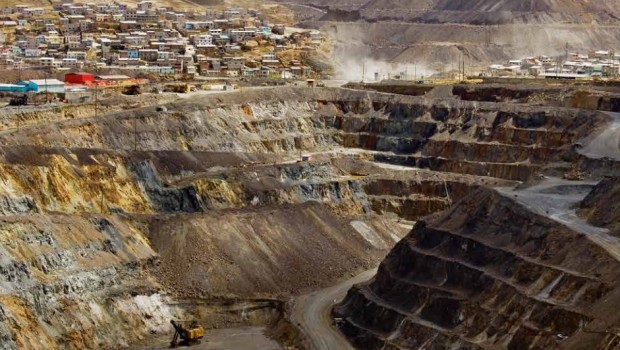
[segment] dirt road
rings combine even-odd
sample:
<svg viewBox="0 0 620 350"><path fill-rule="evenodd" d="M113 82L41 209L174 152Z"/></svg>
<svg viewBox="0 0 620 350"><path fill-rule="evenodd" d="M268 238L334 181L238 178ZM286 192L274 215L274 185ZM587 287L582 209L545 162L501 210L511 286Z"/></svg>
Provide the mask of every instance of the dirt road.
<svg viewBox="0 0 620 350"><path fill-rule="evenodd" d="M547 178L542 182L535 186L523 189L515 190L500 187L499 192L508 197L515 197L517 201L533 212L548 217L569 227L577 232L585 234L589 239L603 248L611 255L620 261L620 238L609 235L607 229L593 226L577 215L575 205L585 197L596 183L580 181L570 181L554 178ZM584 147L578 152L587 157L597 159L606 157L616 160L620 160L620 113L604 112L612 118L611 123L600 133L590 140L584 142Z"/></svg>
<svg viewBox="0 0 620 350"><path fill-rule="evenodd" d="M300 296L296 298L293 310L292 319L294 323L300 326L315 350L339 350L354 349L347 340L332 324L330 313L332 306L343 298L351 287L355 284L367 281L374 276L377 270L373 269L364 272L350 279L333 286L308 294Z"/></svg>
<svg viewBox="0 0 620 350"><path fill-rule="evenodd" d="M590 224L585 220L577 215L575 205L582 200L596 183L591 182L577 181L571 181L555 178L546 178L542 183L525 189L513 190L502 188L497 189L500 193L508 197L513 198L529 210L535 213L546 217L565 225L577 232L583 233L593 242L600 246L616 259L620 261L620 239L609 235L607 229L596 227Z"/></svg>
<svg viewBox="0 0 620 350"><path fill-rule="evenodd" d="M233 328L209 330L206 331L206 339L200 344L187 347L188 350L278 350L282 348L278 343L265 336L263 327L242 327L240 328ZM169 345L170 337L166 337L157 340L153 345L135 348L141 350L160 350L169 349Z"/></svg>

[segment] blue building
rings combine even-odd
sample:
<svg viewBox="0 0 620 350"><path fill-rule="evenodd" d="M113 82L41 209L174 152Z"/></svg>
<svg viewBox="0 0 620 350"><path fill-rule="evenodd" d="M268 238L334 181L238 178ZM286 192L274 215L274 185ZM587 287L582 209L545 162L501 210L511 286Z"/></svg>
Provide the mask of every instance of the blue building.
<svg viewBox="0 0 620 350"><path fill-rule="evenodd" d="M30 81L19 81L15 84L22 86L23 86L26 88L26 92L38 92L39 90L39 89L38 85Z"/></svg>
<svg viewBox="0 0 620 350"><path fill-rule="evenodd" d="M36 92L63 93L65 92L65 83L56 79L36 79L38 80L21 81L16 84L23 85L27 86L28 91Z"/></svg>
<svg viewBox="0 0 620 350"><path fill-rule="evenodd" d="M12 84L0 84L0 92L21 93L25 93L29 91L28 86L24 85Z"/></svg>

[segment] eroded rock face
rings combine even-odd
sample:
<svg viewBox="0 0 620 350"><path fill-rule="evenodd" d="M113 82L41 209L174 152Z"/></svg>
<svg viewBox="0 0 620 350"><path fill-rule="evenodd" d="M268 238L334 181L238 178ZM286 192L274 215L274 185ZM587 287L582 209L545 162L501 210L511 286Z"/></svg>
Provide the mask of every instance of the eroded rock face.
<svg viewBox="0 0 620 350"><path fill-rule="evenodd" d="M596 113L566 109L409 97L335 89L291 89L287 88L208 96L198 101L183 101L167 104L165 113L153 106L91 118L87 116L55 122L47 127L28 125L0 134L0 340L0 348L99 348L127 346L149 333L169 330L168 318L185 316L185 311L174 305L175 298L224 299L284 297L317 286L377 262L404 233L394 214L410 221L445 208L468 195L476 185L513 186L516 180L527 180L555 161L569 167L585 161L572 151L572 144L605 120ZM473 267L454 267L439 256L420 257L419 264L432 264L439 274L451 269L458 298L449 289L421 315L445 329L464 327L461 318L463 292L489 297L492 289L510 297L520 295L520 307L529 307L531 296L518 294L525 287L539 291L559 277L556 270L507 254L497 248L488 253L491 259L525 263L521 279L537 280L536 289L525 282L499 283L514 277L509 267L502 265L503 280ZM566 283L586 286L580 298L599 298L589 288L602 281L601 293L607 291L604 276L584 280L582 275L566 273L556 284L559 289ZM575 323L596 318L579 310L557 310L540 301L540 309L566 315L568 322L557 331L570 331ZM461 244L483 249L461 237L450 244L456 252ZM401 320L386 311L384 331ZM450 310L445 319L434 319L437 310ZM300 153L312 153L312 161L299 161ZM483 313L472 304L466 304L474 316ZM450 241L447 233L435 237ZM309 275L308 270L326 272Z"/></svg>
<svg viewBox="0 0 620 350"><path fill-rule="evenodd" d="M617 198L620 198L620 178L616 177L608 177L601 181L580 204L580 211L582 215L587 218L589 222L596 226L603 227L610 229L612 233L616 235L620 234L620 203Z"/></svg>
<svg viewBox="0 0 620 350"><path fill-rule="evenodd" d="M9 145L21 144L25 138L30 143L47 147L77 147L118 150L188 151L286 155L296 154L300 151L321 151L337 147L376 150L375 159L383 162L410 165L437 171L461 173L515 180L527 180L548 163L560 161L571 145L605 121L605 117L596 112L571 109L450 100L429 100L422 97L397 96L356 91L324 89L311 93L302 89L275 89L260 95L237 95L218 97L206 97L200 101L171 104L165 114L149 108L106 116L96 120L89 119L58 124L58 129L41 132L26 130L0 136L0 142Z"/></svg>
<svg viewBox="0 0 620 350"><path fill-rule="evenodd" d="M488 189L479 189L465 198L453 208L419 222L408 236L396 246L381 265L376 277L371 281L354 287L334 310L334 315L344 319L340 329L358 346L369 349L425 347L431 349L455 348L472 349L495 348L519 349L528 348L545 349L560 348L567 344L595 349L605 344L609 337L591 338L591 331L615 326L620 319L604 310L604 305L617 300L620 263L600 247L581 235L560 224L532 213L512 200ZM563 336L572 340L562 343Z"/></svg>
<svg viewBox="0 0 620 350"><path fill-rule="evenodd" d="M158 294L158 286L146 278L157 257L140 231L115 219L108 219L98 216L70 216L62 214L2 216L0 226L1 247L0 265L0 349L13 349L97 348L103 346L124 346L151 331L162 331L166 320L172 316L164 297Z"/></svg>

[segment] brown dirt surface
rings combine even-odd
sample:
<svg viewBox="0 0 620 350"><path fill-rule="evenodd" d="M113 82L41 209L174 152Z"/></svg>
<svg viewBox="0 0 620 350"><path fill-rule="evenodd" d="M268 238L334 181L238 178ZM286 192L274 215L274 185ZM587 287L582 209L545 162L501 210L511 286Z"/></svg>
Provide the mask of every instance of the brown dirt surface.
<svg viewBox="0 0 620 350"><path fill-rule="evenodd" d="M348 220L335 216L318 203L308 203L303 205L235 211L224 211L186 216L155 217L150 221L149 238L155 250L160 254L161 262L157 275L159 280L178 296L222 297L264 297L290 295L324 284L341 276L346 272L370 267L383 255L383 251L375 248L353 229ZM386 226L385 231L381 233L385 240L391 240Z"/></svg>
<svg viewBox="0 0 620 350"><path fill-rule="evenodd" d="M390 19L397 20L436 23L458 22L476 24L492 23L529 22L547 22L563 20L580 22L592 20L594 18L613 20L620 11L620 5L614 2L599 2L595 3L583 0L569 2L554 0L531 1L527 0L481 0L471 1L431 0L417 1L413 4L406 0L381 0L361 1L353 0L341 2L335 2L327 0L298 0L297 3L302 3L332 10L334 14L358 11L363 19L384 20Z"/></svg>

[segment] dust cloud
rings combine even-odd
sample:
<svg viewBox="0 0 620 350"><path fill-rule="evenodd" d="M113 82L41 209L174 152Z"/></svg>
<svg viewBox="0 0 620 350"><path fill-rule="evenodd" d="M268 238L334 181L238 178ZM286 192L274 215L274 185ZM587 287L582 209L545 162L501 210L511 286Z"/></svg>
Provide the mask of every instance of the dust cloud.
<svg viewBox="0 0 620 350"><path fill-rule="evenodd" d="M428 68L425 64L417 63L406 64L400 63L391 63L387 61L361 57L340 58L336 67L336 78L341 80L370 82L390 79L411 80L418 80L433 75L435 71Z"/></svg>

